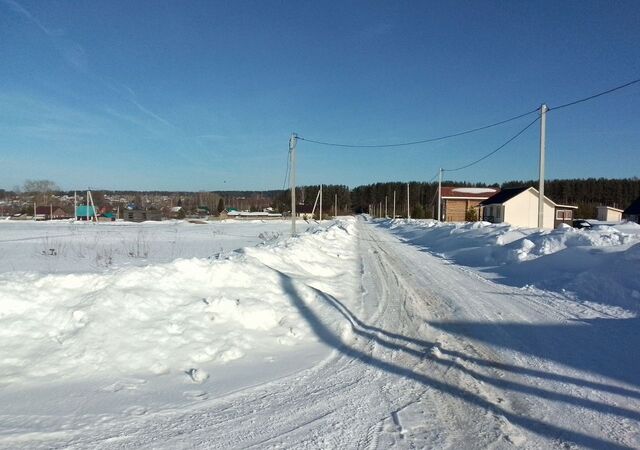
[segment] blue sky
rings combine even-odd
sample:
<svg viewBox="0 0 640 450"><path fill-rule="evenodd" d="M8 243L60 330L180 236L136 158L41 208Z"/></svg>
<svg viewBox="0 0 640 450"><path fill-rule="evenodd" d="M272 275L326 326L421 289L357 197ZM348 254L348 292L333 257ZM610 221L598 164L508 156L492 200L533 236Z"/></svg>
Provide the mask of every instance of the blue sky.
<svg viewBox="0 0 640 450"><path fill-rule="evenodd" d="M27 179L51 179L64 188L195 190L280 189L284 182L289 134L293 131L312 139L362 144L373 144L422 139L477 127L531 110L543 102L556 106L640 77L640 2L634 1L503 1L499 2L345 1L59 1L0 0L0 188L9 189ZM547 174L548 178L629 177L640 175L640 84L583 104L547 114ZM352 186L379 181L431 180L439 167L457 167L493 150L529 122L527 118L479 133L432 144L396 149L340 149L298 142L298 183L338 183ZM487 161L449 176L458 180L491 182L537 178L538 125Z"/></svg>

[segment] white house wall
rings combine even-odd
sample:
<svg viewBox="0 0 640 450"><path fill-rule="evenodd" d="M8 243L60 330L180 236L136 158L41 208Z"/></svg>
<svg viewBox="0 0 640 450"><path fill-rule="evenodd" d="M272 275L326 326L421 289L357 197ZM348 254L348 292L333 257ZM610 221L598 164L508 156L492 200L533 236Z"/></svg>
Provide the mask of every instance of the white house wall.
<svg viewBox="0 0 640 450"><path fill-rule="evenodd" d="M527 190L516 196L510 199L504 203L504 221L515 226L530 228L534 228L538 226L538 195L531 190ZM545 198L544 211L544 228L550 229L554 229L554 219L555 209L553 203Z"/></svg>
<svg viewBox="0 0 640 450"><path fill-rule="evenodd" d="M606 221L622 221L622 211L617 211L610 208L606 208L598 207L597 210L597 220Z"/></svg>

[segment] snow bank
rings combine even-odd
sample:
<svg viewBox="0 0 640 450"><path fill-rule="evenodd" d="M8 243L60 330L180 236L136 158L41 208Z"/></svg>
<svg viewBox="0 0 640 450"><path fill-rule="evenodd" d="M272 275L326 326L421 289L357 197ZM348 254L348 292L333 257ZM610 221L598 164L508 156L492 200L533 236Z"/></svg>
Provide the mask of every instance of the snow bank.
<svg viewBox="0 0 640 450"><path fill-rule="evenodd" d="M179 259L170 263L115 269L101 272L66 275L11 272L0 275L0 341L0 385L50 379L62 380L114 374L160 375L172 373L190 376L193 382L200 383L208 378L209 364L221 364L262 351L286 351L287 347L316 339L296 303L317 301L314 290L305 283L310 274L321 274L320 280L314 287L333 296L342 280L343 289L356 288L352 280L356 263L354 224L348 220L324 228L317 228L298 238L276 241L207 259Z"/></svg>
<svg viewBox="0 0 640 450"><path fill-rule="evenodd" d="M582 300L619 305L634 311L640 310L640 282L637 276L640 271L640 225L633 223L623 223L612 226L597 226L591 229L575 229L569 226L554 230L523 229L505 224L492 224L485 222L461 223L441 223L431 220L393 220L378 222L382 226L387 227L406 241L465 266L471 267L483 272L501 283L525 287L532 286L568 294Z"/></svg>

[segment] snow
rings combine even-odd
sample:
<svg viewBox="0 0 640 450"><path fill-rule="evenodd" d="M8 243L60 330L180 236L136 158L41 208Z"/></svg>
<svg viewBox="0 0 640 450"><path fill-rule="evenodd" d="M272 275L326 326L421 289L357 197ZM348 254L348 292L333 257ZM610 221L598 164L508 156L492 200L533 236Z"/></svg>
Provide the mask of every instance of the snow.
<svg viewBox="0 0 640 450"><path fill-rule="evenodd" d="M454 192L472 194L483 194L488 193L492 194L496 193L497 190L493 188L481 188L465 187L461 187L459 188L453 188L452 191Z"/></svg>
<svg viewBox="0 0 640 450"><path fill-rule="evenodd" d="M249 245L254 245L279 238L290 232L291 223L279 220L253 220L239 223L233 220L226 221L191 223L187 221L146 222L142 223L122 222L93 223L60 221L43 222L21 221L0 221L0 244L3 250L0 254L0 273L11 271L33 271L43 273L63 273L96 272L127 266L143 266L153 263L167 263L179 258L207 258L217 254Z"/></svg>
<svg viewBox="0 0 640 450"><path fill-rule="evenodd" d="M0 448L508 448L638 448L640 444L640 372L638 322L640 298L640 226L633 224L544 231L484 223L448 224L417 220L369 221L345 217L335 221L302 223L300 236L288 237L288 221L222 222L195 224L180 221L142 224L0 223L0 418Z"/></svg>
<svg viewBox="0 0 640 450"><path fill-rule="evenodd" d="M471 268L500 283L521 287L534 287L567 295L581 301L621 306L635 312L640 310L640 305L632 300L633 292L640 291L640 281L636 275L640 271L640 267L630 263L640 251L640 225L630 222L598 226L588 229L576 229L567 226L554 230L523 229L505 224L492 224L485 222L451 223L428 220L401 220L385 221L383 226L387 227L407 242L421 247L457 264Z"/></svg>
<svg viewBox="0 0 640 450"><path fill-rule="evenodd" d="M312 273L317 286L323 286L322 276L338 281L354 262L353 239L349 223L331 224L328 229L312 224L300 238L286 239L280 231L291 223L271 222L261 223L219 223L200 226L182 222L134 225L124 224L30 224L24 228L6 223L4 267L21 268L0 274L1 301L0 306L0 386L6 409L21 411L20 392L46 385L52 393L39 408L53 408L68 384L80 384L82 391L116 392L143 388L157 402L174 401L181 396L194 398L185 384L216 384L219 393L236 387L234 361L252 360L251 365L282 363L282 367L265 370L271 377L296 371L327 355L328 350L320 344L294 304L285 277L307 278ZM144 240L145 256L130 257L130 243ZM56 255L38 253L44 242L52 243L51 236L56 234ZM263 241L257 246L230 252L216 252L230 246ZM107 250L113 259L109 265L96 264L96 256ZM160 262L188 252L209 256L205 258L178 258L168 262ZM28 265L44 269L40 272L23 270ZM44 264L43 260L55 260L55 265ZM253 376L250 383L260 380L261 376Z"/></svg>

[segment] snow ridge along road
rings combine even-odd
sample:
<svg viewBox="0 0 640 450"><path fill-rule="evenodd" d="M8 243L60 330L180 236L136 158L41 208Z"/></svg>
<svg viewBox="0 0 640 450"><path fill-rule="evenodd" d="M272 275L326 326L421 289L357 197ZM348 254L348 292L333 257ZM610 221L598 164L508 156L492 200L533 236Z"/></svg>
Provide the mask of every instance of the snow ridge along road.
<svg viewBox="0 0 640 450"><path fill-rule="evenodd" d="M278 252L245 249L246 256L262 263L271 281L278 284L312 333L330 352L321 360L298 372L185 405L170 404L145 413L86 415L87 423L74 422L70 428L47 427L45 418L28 417L46 424L32 434L5 428L0 437L0 447L95 448L332 448L640 448L640 385L636 359L638 319L614 310L585 312L584 306L555 293L509 286L493 282L398 238L393 232L372 222L346 220L339 231L343 250L331 250L344 259L345 272L338 276L328 268L325 274L309 258L294 266L286 261L287 247L279 247ZM3 414L0 419L20 423L20 418ZM261 371L258 362L251 369ZM207 381L198 388L206 390Z"/></svg>

